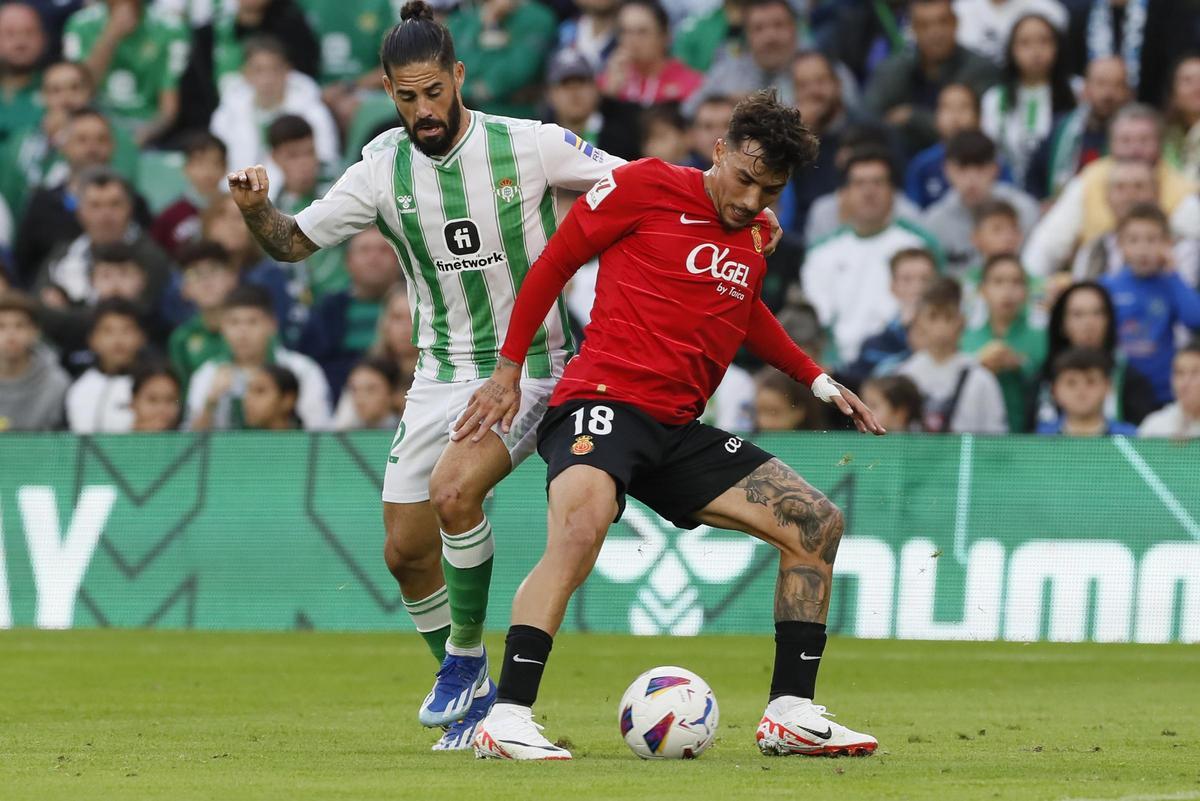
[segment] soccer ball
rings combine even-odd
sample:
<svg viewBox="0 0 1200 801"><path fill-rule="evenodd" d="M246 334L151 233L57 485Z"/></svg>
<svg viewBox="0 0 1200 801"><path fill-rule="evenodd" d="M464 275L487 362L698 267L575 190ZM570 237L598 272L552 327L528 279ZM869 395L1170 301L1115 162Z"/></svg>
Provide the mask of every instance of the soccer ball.
<svg viewBox="0 0 1200 801"><path fill-rule="evenodd" d="M620 731L626 743L637 756L644 759L695 759L711 745L718 725L719 713L715 696L706 682L694 673L680 667L662 666L647 671L636 678L624 693L618 711Z"/></svg>

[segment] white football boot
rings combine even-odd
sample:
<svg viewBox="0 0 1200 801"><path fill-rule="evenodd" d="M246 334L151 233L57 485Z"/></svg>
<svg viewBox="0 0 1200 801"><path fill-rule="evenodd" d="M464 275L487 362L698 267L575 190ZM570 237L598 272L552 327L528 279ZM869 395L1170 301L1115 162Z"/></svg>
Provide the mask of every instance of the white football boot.
<svg viewBox="0 0 1200 801"><path fill-rule="evenodd" d="M832 714L823 706L813 704L812 700L791 696L783 696L769 702L756 732L756 738L759 749L764 755L851 756L868 756L876 750L878 743L874 737L854 731L828 719Z"/></svg>
<svg viewBox="0 0 1200 801"><path fill-rule="evenodd" d="M476 728L474 740L475 757L514 760L569 760L573 757L569 751L550 742L541 734L543 727L532 721L532 709L514 704L496 703L488 715Z"/></svg>

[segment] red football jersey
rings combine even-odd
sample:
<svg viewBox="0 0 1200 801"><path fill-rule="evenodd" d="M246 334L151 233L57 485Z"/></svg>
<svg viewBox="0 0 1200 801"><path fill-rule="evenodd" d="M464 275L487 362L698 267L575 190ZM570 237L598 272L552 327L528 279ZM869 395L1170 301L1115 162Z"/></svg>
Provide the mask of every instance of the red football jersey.
<svg viewBox="0 0 1200 801"><path fill-rule="evenodd" d="M763 214L744 230L725 230L705 189L701 171L651 159L624 165L599 182L571 208L591 250L601 253L595 300L581 353L569 362L550 404L558 405L572 399L608 398L635 406L662 423L683 424L699 417L746 337L767 265L762 251L770 237L770 225Z"/></svg>

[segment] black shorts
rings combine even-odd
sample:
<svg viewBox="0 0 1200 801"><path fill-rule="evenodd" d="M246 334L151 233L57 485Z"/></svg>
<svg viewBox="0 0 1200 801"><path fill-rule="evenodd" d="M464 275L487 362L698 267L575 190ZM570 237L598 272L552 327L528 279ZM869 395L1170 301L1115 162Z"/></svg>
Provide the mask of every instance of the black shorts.
<svg viewBox="0 0 1200 801"><path fill-rule="evenodd" d="M601 400L577 400L550 408L538 431L538 451L548 465L547 486L562 472L577 463L593 466L609 474L617 485L618 521L625 508L625 495L631 495L680 528L691 529L701 525L692 516L773 456L742 438L696 421L676 426L664 425L631 405Z"/></svg>

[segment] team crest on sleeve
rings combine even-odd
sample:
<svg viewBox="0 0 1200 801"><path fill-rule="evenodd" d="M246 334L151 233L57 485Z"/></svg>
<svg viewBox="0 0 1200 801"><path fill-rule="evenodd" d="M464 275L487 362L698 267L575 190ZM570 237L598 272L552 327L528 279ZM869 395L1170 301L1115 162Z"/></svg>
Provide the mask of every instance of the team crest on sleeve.
<svg viewBox="0 0 1200 801"><path fill-rule="evenodd" d="M498 197L506 203L510 203L518 197L519 189L511 177L504 177L497 183L495 191Z"/></svg>
<svg viewBox="0 0 1200 801"><path fill-rule="evenodd" d="M751 227L751 235L754 247L756 252L761 253L763 252L763 244L762 240L761 227L758 223Z"/></svg>
<svg viewBox="0 0 1200 801"><path fill-rule="evenodd" d="M586 202L594 212L601 203L617 186L614 176L611 172L610 174L599 180L586 194Z"/></svg>
<svg viewBox="0 0 1200 801"><path fill-rule="evenodd" d="M592 437L587 435L579 435L575 440L570 449L572 454L576 456L583 456L592 452L595 447Z"/></svg>

